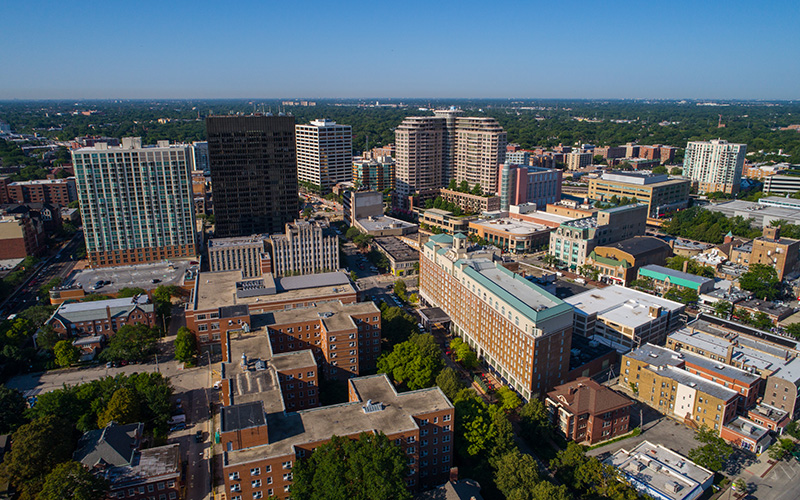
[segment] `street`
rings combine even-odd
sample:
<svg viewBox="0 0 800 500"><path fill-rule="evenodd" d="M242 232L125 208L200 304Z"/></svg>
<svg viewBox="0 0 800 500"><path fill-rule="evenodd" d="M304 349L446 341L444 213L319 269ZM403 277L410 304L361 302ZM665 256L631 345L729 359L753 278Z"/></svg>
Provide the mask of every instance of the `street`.
<svg viewBox="0 0 800 500"><path fill-rule="evenodd" d="M794 500L800 498L800 484L797 480L800 475L800 464L793 457L788 460L780 461L762 478L751 473L746 469L739 476L748 483L748 495L744 498L755 500ZM763 460L768 459L764 453ZM727 493L721 498L727 498Z"/></svg>

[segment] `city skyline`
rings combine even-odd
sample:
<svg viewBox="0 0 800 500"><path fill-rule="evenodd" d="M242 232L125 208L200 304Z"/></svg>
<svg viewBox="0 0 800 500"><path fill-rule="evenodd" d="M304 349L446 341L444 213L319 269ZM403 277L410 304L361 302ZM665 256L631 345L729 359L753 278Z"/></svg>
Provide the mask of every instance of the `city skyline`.
<svg viewBox="0 0 800 500"><path fill-rule="evenodd" d="M6 8L6 28L0 36L5 51L4 70L0 76L0 99L175 98L234 98L306 96L310 98L344 98L364 96L396 96L406 98L527 98L798 99L795 82L800 76L800 49L784 38L798 22L797 7L782 1L761 5L740 1L719 5L678 2L665 11L662 5L621 2L602 11L584 0L565 5L537 2L529 4L461 3L458 8L437 4L411 5L401 10L389 5L362 4L337 5L318 3L300 11L291 5L244 2L236 4L113 4L94 9L53 3L42 8L40 4L18 3ZM524 26L536 26L528 34Z"/></svg>

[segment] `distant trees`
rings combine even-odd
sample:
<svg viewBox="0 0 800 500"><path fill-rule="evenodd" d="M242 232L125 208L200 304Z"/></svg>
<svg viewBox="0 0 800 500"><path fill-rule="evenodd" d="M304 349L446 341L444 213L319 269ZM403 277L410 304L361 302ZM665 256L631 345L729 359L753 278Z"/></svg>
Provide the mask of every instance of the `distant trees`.
<svg viewBox="0 0 800 500"><path fill-rule="evenodd" d="M699 299L698 291L688 288L684 288L672 287L662 296L666 299L686 304L696 303Z"/></svg>
<svg viewBox="0 0 800 500"><path fill-rule="evenodd" d="M117 294L117 298L135 297L136 296L146 294L146 292L144 289L137 287L123 287Z"/></svg>
<svg viewBox="0 0 800 500"><path fill-rule="evenodd" d="M670 235L716 244L722 243L724 235L730 231L734 235L746 238L755 238L762 232L750 226L750 219L744 219L740 216L728 218L722 213L705 210L699 207L694 207L689 209L680 211L674 214L671 219L662 226L662 230Z"/></svg>
<svg viewBox="0 0 800 500"><path fill-rule="evenodd" d="M683 271L684 263L688 262L686 272L699 276L710 278L714 278L715 274L713 267L701 265L697 261L684 256L674 256L667 259L665 267L667 267L674 270Z"/></svg>
<svg viewBox="0 0 800 500"><path fill-rule="evenodd" d="M739 284L742 289L750 291L759 299L768 300L773 300L781 295L781 282L778 278L777 273L773 267L765 264L751 264L748 271L739 277Z"/></svg>
<svg viewBox="0 0 800 500"><path fill-rule="evenodd" d="M26 422L24 415L26 404L24 397L18 390L9 388L4 385L0 385L0 434L8 434L13 432Z"/></svg>
<svg viewBox="0 0 800 500"><path fill-rule="evenodd" d="M104 361L143 361L154 352L159 334L159 329L149 327L145 324L137 324L135 325L124 325L118 329L118 331L110 337L106 346L100 354L100 359Z"/></svg>

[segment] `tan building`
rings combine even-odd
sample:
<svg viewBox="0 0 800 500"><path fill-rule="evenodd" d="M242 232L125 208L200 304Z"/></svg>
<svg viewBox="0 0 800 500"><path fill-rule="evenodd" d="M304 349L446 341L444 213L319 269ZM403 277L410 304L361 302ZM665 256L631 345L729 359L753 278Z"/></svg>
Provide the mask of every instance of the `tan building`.
<svg viewBox="0 0 800 500"><path fill-rule="evenodd" d="M452 332L464 339L493 373L527 400L544 394L555 386L565 382L569 366L573 313L572 307L523 278L491 260L493 255L489 251L466 252L466 238L462 233L454 236L441 234L430 237L422 247L420 259L420 297L424 303L441 309L450 319Z"/></svg>
<svg viewBox="0 0 800 500"><path fill-rule="evenodd" d="M429 116L414 116L406 118L395 130L396 153L395 160L395 183L398 200L407 200L413 193L436 190L443 185L446 149L445 144L447 131L445 118Z"/></svg>
<svg viewBox="0 0 800 500"><path fill-rule="evenodd" d="M505 251L513 253L526 253L547 247L552 228L546 225L529 222L512 218L498 218L477 220L469 222L469 231L476 236Z"/></svg>
<svg viewBox="0 0 800 500"><path fill-rule="evenodd" d="M497 196L490 196L476 195L448 189L440 189L440 195L446 202L450 202L460 207L463 211L474 213L480 213L490 211L498 211L501 207L501 199Z"/></svg>
<svg viewBox="0 0 800 500"><path fill-rule="evenodd" d="M638 399L653 408L694 428L705 426L719 433L722 427L736 416L738 392L678 367L683 365L683 361L677 353L647 344L622 356L621 375L621 385L631 388Z"/></svg>
<svg viewBox="0 0 800 500"><path fill-rule="evenodd" d="M435 208L426 210L421 214L420 221L420 228L424 230L430 230L435 228L449 234L459 233L467 233L469 229L469 225L470 221L475 220L476 216L455 216L451 212Z"/></svg>
<svg viewBox="0 0 800 500"><path fill-rule="evenodd" d="M687 207L691 183L688 179L672 179L667 175L619 172L603 173L601 177L589 179L588 197L593 200L607 201L614 196L620 199L624 197L634 198L639 202L648 204L648 217L657 217Z"/></svg>
<svg viewBox="0 0 800 500"><path fill-rule="evenodd" d="M339 252L337 236L331 232L326 220L296 220L295 222L286 224L284 234L273 234L269 238L272 249L272 268L275 276L290 276L331 272L339 269Z"/></svg>
<svg viewBox="0 0 800 500"><path fill-rule="evenodd" d="M492 194L497 193L498 168L505 162L507 135L496 119L488 117L456 117L455 122L455 137L454 178L458 184L465 180L471 189L478 183L484 192Z"/></svg>
<svg viewBox="0 0 800 500"><path fill-rule="evenodd" d="M572 271L585 264L586 258L597 245L603 245L645 234L648 207L643 204L633 204L599 211L594 215L589 217L561 223L557 229L551 233L549 243L549 254L554 256Z"/></svg>
<svg viewBox="0 0 800 500"><path fill-rule="evenodd" d="M28 256L38 256L45 247L47 240L43 225L39 220L21 214L19 215L0 215L0 260L13 259L23 259Z"/></svg>
<svg viewBox="0 0 800 500"><path fill-rule="evenodd" d="M777 273L779 279L783 280L783 277L796 269L798 265L798 255L800 252L800 240L789 239L780 237L780 227L765 227L763 231L763 236L755 238L752 242L752 251L749 260L751 265L756 263L768 265L774 267Z"/></svg>
<svg viewBox="0 0 800 500"><path fill-rule="evenodd" d="M638 236L606 245L597 245L586 258L585 265L590 266L600 271L599 277L602 282L626 285L637 278L638 271L640 267L652 264L661 266L671 254L671 249L669 245L659 238L648 236Z"/></svg>
<svg viewBox="0 0 800 500"><path fill-rule="evenodd" d="M564 159L567 170L573 171L582 169L592 164L593 156L591 152L584 152L578 151L576 152L571 152L564 155Z"/></svg>
<svg viewBox="0 0 800 500"><path fill-rule="evenodd" d="M265 235L254 235L249 237L215 238L209 240L207 246L209 264L211 272L241 270L244 278L254 278L260 276L265 272L272 272L270 255L265 249Z"/></svg>

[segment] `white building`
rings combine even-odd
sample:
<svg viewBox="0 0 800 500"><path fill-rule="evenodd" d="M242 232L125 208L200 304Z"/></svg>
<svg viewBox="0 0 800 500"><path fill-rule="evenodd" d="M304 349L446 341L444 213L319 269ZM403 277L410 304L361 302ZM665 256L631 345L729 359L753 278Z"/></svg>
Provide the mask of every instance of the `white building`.
<svg viewBox="0 0 800 500"><path fill-rule="evenodd" d="M693 500L700 497L713 483L714 473L696 464L685 457L663 446L644 441L630 451L621 449L605 460L605 464L615 467L623 479L630 483L637 491L658 500Z"/></svg>
<svg viewBox="0 0 800 500"><path fill-rule="evenodd" d="M329 189L337 183L352 181L352 128L348 125L340 125L330 119L312 120L308 125L296 125L296 143L298 180L318 186L324 191Z"/></svg>
<svg viewBox="0 0 800 500"><path fill-rule="evenodd" d="M336 235L328 234L328 222L312 220L298 220L293 223L286 224L285 234L272 234L269 239L272 247L273 259L273 272L276 277L287 276L314 274L339 270L339 260L338 239Z"/></svg>
<svg viewBox="0 0 800 500"><path fill-rule="evenodd" d="M687 143L682 174L698 184L698 190L699 194L721 191L727 193L738 193L746 152L746 144L734 144L720 139L708 141L695 141Z"/></svg>
<svg viewBox="0 0 800 500"><path fill-rule="evenodd" d="M458 117L456 121L456 128L455 132L456 140L454 164L454 178L458 184L465 180L471 189L478 183L484 192L493 194L497 192L498 174L499 166L505 163L507 135L500 124L494 118L486 117Z"/></svg>

